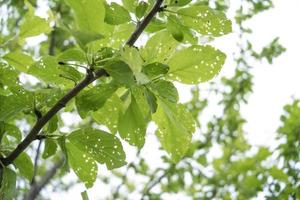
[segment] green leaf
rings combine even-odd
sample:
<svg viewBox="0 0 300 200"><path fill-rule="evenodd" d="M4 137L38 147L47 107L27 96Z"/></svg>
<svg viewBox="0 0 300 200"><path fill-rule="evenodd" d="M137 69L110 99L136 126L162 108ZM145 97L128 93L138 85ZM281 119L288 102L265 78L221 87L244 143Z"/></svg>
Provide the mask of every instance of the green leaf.
<svg viewBox="0 0 300 200"><path fill-rule="evenodd" d="M69 166L73 169L75 173L82 182L84 182L85 186L88 188L92 187L94 183L96 180L98 169L97 164L95 160L91 155L86 152L89 151L85 149L83 150L79 148L79 144L75 144L74 145L72 141L67 140L66 145L68 157Z"/></svg>
<svg viewBox="0 0 300 200"><path fill-rule="evenodd" d="M113 135L103 131L89 128L85 129L81 129L73 132L67 136L66 141L66 145L68 156L68 160L70 165L73 169L79 178L85 183L86 187L91 187L96 179L97 173L97 162L102 164L106 164L107 168L111 169L120 167L126 164L125 159L125 154L123 150L122 146L118 138Z"/></svg>
<svg viewBox="0 0 300 200"><path fill-rule="evenodd" d="M82 200L89 200L89 198L87 192L88 191L83 191L85 192L81 192Z"/></svg>
<svg viewBox="0 0 300 200"><path fill-rule="evenodd" d="M58 119L57 115L54 115L50 120L47 125L47 133L52 133L56 131L58 127Z"/></svg>
<svg viewBox="0 0 300 200"><path fill-rule="evenodd" d="M134 12L137 5L138 5L138 1L134 0L122 0L122 2L125 8L131 12L133 13Z"/></svg>
<svg viewBox="0 0 300 200"><path fill-rule="evenodd" d="M273 178L283 182L288 182L288 175L286 174L281 170L275 166L273 166L270 170L269 168L269 172L270 174Z"/></svg>
<svg viewBox="0 0 300 200"><path fill-rule="evenodd" d="M89 31L75 30L77 31L71 30L72 35L75 37L77 43L80 47L82 49L85 51L87 50L86 45L92 42L103 38L103 35L98 33L88 32Z"/></svg>
<svg viewBox="0 0 300 200"><path fill-rule="evenodd" d="M101 47L100 49L96 51L95 58L94 57L96 65L99 66L104 65L107 61L107 59L112 58L116 55L118 55L118 51L115 50L115 49L108 47Z"/></svg>
<svg viewBox="0 0 300 200"><path fill-rule="evenodd" d="M31 159L29 155L24 152L22 152L16 159L14 162L14 164L19 171L21 175L27 179L29 181L31 181L33 176L34 171L34 167Z"/></svg>
<svg viewBox="0 0 300 200"><path fill-rule="evenodd" d="M190 146L192 135L195 130L195 123L193 118L191 114L187 111L183 105L179 104L175 104L161 100L158 100L158 107L157 112L153 115L153 119L158 127L156 134L161 143L162 147L169 153L171 157L174 162L178 162L185 154L188 150Z"/></svg>
<svg viewBox="0 0 300 200"><path fill-rule="evenodd" d="M182 42L184 38L184 35L181 29L181 28L180 24L178 24L174 16L170 15L168 17L167 29L178 42Z"/></svg>
<svg viewBox="0 0 300 200"><path fill-rule="evenodd" d="M265 147L260 147L260 148L257 154L256 155L257 160L262 161L269 157L269 156L273 154L269 151L269 149Z"/></svg>
<svg viewBox="0 0 300 200"><path fill-rule="evenodd" d="M181 6L184 6L190 3L192 0L171 0L169 6L179 6L177 7Z"/></svg>
<svg viewBox="0 0 300 200"><path fill-rule="evenodd" d="M6 167L4 167L0 172L2 171L0 178L1 183L0 194L0 199L3 200L13 200L15 196L16 188L16 173L12 170Z"/></svg>
<svg viewBox="0 0 300 200"><path fill-rule="evenodd" d="M142 67L143 61L137 48L128 46L126 46L122 49L121 53L121 57L123 61L127 63L135 75L136 74L140 72Z"/></svg>
<svg viewBox="0 0 300 200"><path fill-rule="evenodd" d="M64 87L71 87L74 85L73 81L72 81L61 76L62 75L63 75L68 71L71 73L75 74L79 75L77 74L75 69L73 69L69 66L62 66L58 65L58 62L56 58L52 56L43 56L39 61L35 63L28 69L28 73L35 76L40 79L46 83L52 83L59 86Z"/></svg>
<svg viewBox="0 0 300 200"><path fill-rule="evenodd" d="M3 84L3 86L7 86L9 87L8 89L14 88L19 86L18 75L16 71L14 68L4 63L0 62L0 84Z"/></svg>
<svg viewBox="0 0 300 200"><path fill-rule="evenodd" d="M197 36L195 36L189 28L183 25L177 16L173 15L169 15L168 17L167 30L171 33L174 38L175 39L179 42L190 44L198 44L198 40Z"/></svg>
<svg viewBox="0 0 300 200"><path fill-rule="evenodd" d="M140 2L139 2L135 10L136 17L138 18L142 18L145 14L149 5L147 2L142 1Z"/></svg>
<svg viewBox="0 0 300 200"><path fill-rule="evenodd" d="M116 61L112 61L105 64L104 68L111 77L118 83L125 86L130 87L134 82L134 76L132 71L128 64L127 64L123 61L118 60Z"/></svg>
<svg viewBox="0 0 300 200"><path fill-rule="evenodd" d="M118 128L120 136L126 141L130 144L136 146L140 148L144 145L145 141L145 136L146 132L147 120L146 122L143 114L134 96L132 94L131 96L131 100L130 104L124 114L120 116L118 124Z"/></svg>
<svg viewBox="0 0 300 200"><path fill-rule="evenodd" d="M88 62L86 60L85 54L81 49L77 48L70 48L72 49L68 49L59 54L57 58L58 62L62 62L75 61L82 63Z"/></svg>
<svg viewBox="0 0 300 200"><path fill-rule="evenodd" d="M168 81L162 80L157 80L159 81L152 82L149 86L150 88L154 93L162 98L167 100L173 103L175 103L178 101L179 97L178 92L176 88L173 84L173 83Z"/></svg>
<svg viewBox="0 0 300 200"><path fill-rule="evenodd" d="M74 82L74 84L78 82L82 79L82 74L74 68L69 65L61 65L59 68L60 72L59 76L64 78L66 79Z"/></svg>
<svg viewBox="0 0 300 200"><path fill-rule="evenodd" d="M124 23L126 24L122 24L114 26L113 25L113 29L110 34L106 37L98 41L93 42L90 46L92 46L96 51L93 52L96 52L99 48L108 47L119 49L121 45L123 45L130 36L135 29L135 25L132 23Z"/></svg>
<svg viewBox="0 0 300 200"><path fill-rule="evenodd" d="M146 63L159 62L165 64L176 50L176 46L177 47L179 43L170 35L168 31L160 31L154 35L148 40L146 44L141 50L141 54Z"/></svg>
<svg viewBox="0 0 300 200"><path fill-rule="evenodd" d="M105 26L104 22L105 12L105 8L102 0L90 0L86 1L78 0L65 0L66 3L73 9L75 14L75 18L79 28L80 29L87 32L101 33L105 32Z"/></svg>
<svg viewBox="0 0 300 200"><path fill-rule="evenodd" d="M146 99L150 108L151 112L151 113L155 113L157 109L157 99L153 93L147 88L145 92Z"/></svg>
<svg viewBox="0 0 300 200"><path fill-rule="evenodd" d="M114 2L113 2L109 5L105 5L105 22L112 25L116 25L125 23L130 21L131 19L129 12L122 6Z"/></svg>
<svg viewBox="0 0 300 200"><path fill-rule="evenodd" d="M175 53L169 61L168 64L170 68L168 75L169 79L177 81L188 84L195 84L207 81L211 79L218 74L225 61L226 55L220 51L210 46L204 46L194 45L192 46L181 50Z"/></svg>
<svg viewBox="0 0 300 200"><path fill-rule="evenodd" d="M211 35L216 37L224 35L230 33L232 30L231 25L231 21L226 18L225 14L219 11L214 10L206 6L189 6L191 7L183 8L177 11L178 15L181 19L184 25L185 25L195 30L201 34L204 35Z"/></svg>
<svg viewBox="0 0 300 200"><path fill-rule="evenodd" d="M145 29L146 32L152 33L157 32L161 30L166 28L166 23L163 21L159 19L155 18L153 18Z"/></svg>
<svg viewBox="0 0 300 200"><path fill-rule="evenodd" d="M167 74L167 73L169 70L169 66L158 62L153 62L155 63L146 64L148 65L143 66L142 71L145 74L151 79L154 79L159 77L160 76Z"/></svg>
<svg viewBox="0 0 300 200"><path fill-rule="evenodd" d="M79 113L82 118L85 118L90 111L95 111L102 107L105 103L107 99L111 97L114 92L116 91L117 87L116 85L111 83L107 84L102 83L96 86L89 90L85 90L80 93L76 97L76 106Z"/></svg>
<svg viewBox="0 0 300 200"><path fill-rule="evenodd" d="M138 104L141 111L143 115L145 120L148 121L151 119L151 111L148 103L146 97L146 88L145 86L141 86L137 85L130 88L131 90L132 95L134 96L137 103Z"/></svg>
<svg viewBox="0 0 300 200"><path fill-rule="evenodd" d="M31 64L33 64L34 60L29 55L25 54L20 51L15 51L17 52L11 52L5 55L3 58L5 60L12 66L16 69L22 72L27 72L28 69Z"/></svg>
<svg viewBox="0 0 300 200"><path fill-rule="evenodd" d="M34 11L35 13L34 9L31 4L27 1L25 1L26 6L28 7L28 11L25 16L24 19L24 23L21 25L20 30L19 36L22 41L25 38L38 35L44 33L46 34L52 31L47 21L44 19L37 16L35 16Z"/></svg>
<svg viewBox="0 0 300 200"><path fill-rule="evenodd" d="M115 93L113 96L108 99L107 100L104 105L103 107L102 107L92 114L92 115L94 119L98 124L107 126L108 129L114 134L117 132L118 128L117 128L119 116L121 112L122 114L124 109L123 107L123 103L120 99Z"/></svg>
<svg viewBox="0 0 300 200"><path fill-rule="evenodd" d="M6 123L5 123L2 121L0 121L1 128L0 129L3 132L0 132L0 134L1 136L8 135L13 137L18 141L20 141L22 139L22 135L19 129L19 128L14 125ZM0 137L1 138L3 137Z"/></svg>
<svg viewBox="0 0 300 200"><path fill-rule="evenodd" d="M69 162L69 157L66 146L66 135L63 135L57 139L57 142L67 162L64 162L62 168L64 171L68 172L70 171L69 167L70 168L69 164L68 160Z"/></svg>
<svg viewBox="0 0 300 200"><path fill-rule="evenodd" d="M262 185L262 181L260 180L255 176L246 176L243 181L243 186L246 188L252 188L256 190L259 190L260 186Z"/></svg>
<svg viewBox="0 0 300 200"><path fill-rule="evenodd" d="M28 103L28 98L27 94L23 94L23 92L20 92L20 94L15 94L7 96L1 96L0 94L0 121L7 121L18 114L23 110L29 107L30 106Z"/></svg>
<svg viewBox="0 0 300 200"><path fill-rule="evenodd" d="M44 150L42 156L43 159L46 159L52 156L56 153L57 149L57 145L55 141L53 139L47 138L45 141L45 145Z"/></svg>

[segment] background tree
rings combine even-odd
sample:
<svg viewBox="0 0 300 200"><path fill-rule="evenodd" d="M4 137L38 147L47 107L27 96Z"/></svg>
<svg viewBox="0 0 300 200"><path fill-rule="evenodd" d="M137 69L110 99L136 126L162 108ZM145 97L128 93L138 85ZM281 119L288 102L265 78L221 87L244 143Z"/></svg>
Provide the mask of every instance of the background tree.
<svg viewBox="0 0 300 200"><path fill-rule="evenodd" d="M233 77L224 77L221 83L212 83L208 89L197 86L192 90L193 98L185 105L178 103L178 94L173 81L194 85L212 79L220 70L226 56L221 52L208 45L199 45L200 40L208 42L231 31L231 23L223 14L229 6L225 1L155 1L141 2L125 0L121 3L109 3L99 0L85 2L72 0L60 1L49 1L42 7L39 1L8 1L1 2L1 9L6 15L1 16L1 47L0 90L1 186L0 193L2 199L34 199L39 195L39 199L47 199L47 192L39 193L50 182L48 189L66 190L76 183L62 180L72 169L87 188L92 187L97 176L113 190L106 199L161 199L163 195L181 193L195 199L248 199L262 192L267 199L297 199L299 195L299 118L300 108L296 99L293 104L286 106L278 136L284 142L272 151L265 147L252 147L244 138L244 120L239 109L252 91L252 77L249 59L261 60L266 59L270 63L285 50L276 38L260 52L255 52L245 35L252 32L243 23L255 15L272 7L272 1L243 1L234 21L239 26L240 38L239 51L235 58L236 70ZM158 168L151 167L151 163L146 163L142 148L145 142L147 124L153 120L158 127L156 134L161 146L168 154L161 152L163 165ZM135 161L126 164L124 151L122 146L125 142L137 147ZM214 115L207 123L203 121L210 106L218 106L223 112L219 115ZM69 113L82 118L81 123L68 125L63 116ZM222 157L210 159L209 153L216 144L223 150ZM120 170L114 170L109 173L97 172L99 164L105 164L109 170L127 165ZM218 105L211 105L209 99L214 94L222 99ZM50 8L44 18L35 15L41 8ZM25 38L37 36L38 43L34 48L28 45L32 41ZM82 192L82 198L87 199L87 192Z"/></svg>

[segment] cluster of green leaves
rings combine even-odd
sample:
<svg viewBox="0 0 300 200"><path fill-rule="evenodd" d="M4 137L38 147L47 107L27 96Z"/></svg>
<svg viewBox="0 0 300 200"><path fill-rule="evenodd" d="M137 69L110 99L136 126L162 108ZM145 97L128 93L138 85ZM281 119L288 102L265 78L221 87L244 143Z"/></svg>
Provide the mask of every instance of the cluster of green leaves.
<svg viewBox="0 0 300 200"><path fill-rule="evenodd" d="M249 19L258 13L270 8L271 1L248 1L250 4L244 4L237 12L236 20L241 32L240 42L246 45L241 45L235 61L237 68L233 77L223 77L220 85L212 84L209 88L210 92L220 96L221 101L213 107L219 107L223 110L220 115L215 115L207 121L207 115L203 114L210 104L209 97L202 96L202 88L196 88L192 90L193 97L190 102L187 102L186 106L196 120L205 118L204 123L200 121L197 125L201 132L201 136L193 141L184 158L175 166L166 156L161 156L165 167L153 168L151 164L145 161L145 157L141 156L138 161L128 166L128 171L135 173L134 179L118 173L113 174L123 181L119 186L112 186L113 198L128 199L128 193L133 195L140 194L145 199L159 199L166 194L184 193L194 199L251 199L263 194L266 199L299 199L299 169L295 166L299 165L299 140L298 136L299 122L299 100L285 107L286 112L282 119L283 125L279 130L279 138L285 138L281 145L273 152L266 147L254 147L247 142L244 136L246 132L244 128L245 120L242 116L239 109L247 100L252 91L253 79L250 62L248 60L250 55L258 61L265 57L271 64L275 57L284 52L284 48L279 43L276 37L270 45L263 48L262 53L257 53L252 49L251 44L244 35L252 31L244 26L244 21ZM216 158L211 158L210 152L218 146L223 154ZM137 182L135 177L149 178L146 183ZM214 6L225 10L227 6L218 6L221 1L217 1ZM103 177L104 182L110 179ZM120 186L125 192L120 191ZM284 160L285 165L280 164ZM276 156L277 152L281 156Z"/></svg>
<svg viewBox="0 0 300 200"><path fill-rule="evenodd" d="M67 0L63 1L50 1L48 18L44 19L35 14L35 1L19 3L8 1L6 5L19 14L20 18L16 20L18 34L11 37L7 42L2 44L0 66L0 119L1 157L7 157L24 138L16 123L21 120L31 127L65 94L87 76L82 69L87 69L87 74L94 73L98 70L105 70L106 75L82 90L73 100L66 104L64 112L78 113L84 121L93 121L87 125L81 125L69 133L61 133L63 124L61 113L57 113L43 128L41 135L46 139L42 156L45 161L56 160L63 154L66 160L64 169L72 168L81 181L88 187L92 186L97 176L97 163L104 164L110 169L121 167L126 164L124 151L119 138L140 149L144 146L147 127L150 121L154 121L158 127L156 134L164 150L168 152L173 162L178 162L188 151L195 128L195 120L184 104L178 103L178 93L173 81L193 85L208 81L217 75L225 61L225 54L209 45L199 45L198 41L201 36L219 37L231 32L231 23L221 11L214 10L207 6L189 1L167 1L145 29L150 38L140 48L125 45L127 40L154 6L155 0L149 2L125 0L120 4L114 2L110 3L100 0L81 1L77 0ZM2 166L1 175L1 195L4 195L3 199L12 199L14 194L16 174L25 177L28 183L32 181L35 169L29 154L23 151L13 162L13 166ZM26 49L27 38L46 34L47 40L40 43L37 55L33 56L32 51ZM106 127L106 131L96 128L93 122ZM17 12L24 5L28 11ZM38 83L30 82L33 76ZM9 28L10 24L4 23L3 27ZM29 81L22 81L22 77L29 78Z"/></svg>

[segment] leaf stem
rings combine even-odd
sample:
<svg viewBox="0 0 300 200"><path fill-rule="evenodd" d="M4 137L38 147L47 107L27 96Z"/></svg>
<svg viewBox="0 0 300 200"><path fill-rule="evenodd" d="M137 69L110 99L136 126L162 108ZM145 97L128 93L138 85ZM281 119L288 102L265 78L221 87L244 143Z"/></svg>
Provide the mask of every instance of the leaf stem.
<svg viewBox="0 0 300 200"><path fill-rule="evenodd" d="M107 72L103 69L99 69L93 73L87 73L85 78L59 100L48 112L39 119L37 121L29 133L24 140L20 142L14 150L6 157L0 158L0 162L2 162L6 166L12 163L30 144L34 141L41 130L52 117L63 108L64 108L67 103L86 87L94 81L103 76L108 76ZM161 6L164 0L157 0L151 11L148 14L141 22L128 40L126 44L132 47L136 41L147 26L155 15L161 10Z"/></svg>

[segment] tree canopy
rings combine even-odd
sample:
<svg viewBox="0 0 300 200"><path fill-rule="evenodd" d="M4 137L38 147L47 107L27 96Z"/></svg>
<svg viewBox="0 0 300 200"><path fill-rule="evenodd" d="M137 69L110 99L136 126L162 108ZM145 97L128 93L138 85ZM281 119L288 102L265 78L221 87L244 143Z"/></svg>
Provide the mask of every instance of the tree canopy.
<svg viewBox="0 0 300 200"><path fill-rule="evenodd" d="M253 146L246 141L244 125L246 121L239 109L252 92L253 79L251 59L257 61L265 60L270 64L286 50L275 38L259 52L253 49L251 43L245 36L251 33L251 28L245 26L245 22L257 14L273 7L272 0L260 1L244 0L233 19L226 18L226 12L229 6L226 0L152 0L144 1L128 0L116 1L92 0L50 0L46 1L30 0L19 1L5 0L0 3L1 16L0 61L0 199L48 199L48 194L41 191L45 188L65 191L77 184L83 183L86 189L93 188L97 179L110 187L110 194L105 199L162 199L164 194L182 193L193 199L250 199L261 194L267 199L300 199L300 174L299 170L300 150L300 104L297 99L285 107L281 125L277 132L278 141L283 141L274 149ZM201 84L210 81L218 75L226 61L226 54L212 46L210 42L234 31L239 34L240 45L235 56L233 77L222 77L220 83L212 81L205 96ZM162 167L154 168L147 162L142 152L149 134L155 135L161 149L152 149L161 154ZM185 103L179 102L180 96L176 86L178 83L192 86L192 99ZM216 95L221 99L216 106L223 112L211 115L208 120L205 110L211 106L210 95ZM136 156L132 163L126 159L126 145L135 146ZM72 170L80 183L63 180ZM210 153L217 145L222 152L220 157L210 157ZM65 117L68 113L71 117L70 121L79 118L79 123L66 122ZM88 191L81 191L82 199L89 199Z"/></svg>

